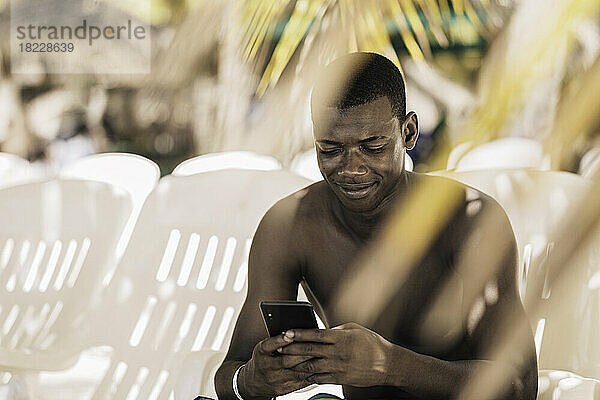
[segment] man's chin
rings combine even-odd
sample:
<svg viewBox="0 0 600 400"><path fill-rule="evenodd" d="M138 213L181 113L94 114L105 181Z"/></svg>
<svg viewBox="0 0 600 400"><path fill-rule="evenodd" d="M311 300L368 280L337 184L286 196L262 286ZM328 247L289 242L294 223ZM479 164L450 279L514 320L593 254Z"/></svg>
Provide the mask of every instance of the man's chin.
<svg viewBox="0 0 600 400"><path fill-rule="evenodd" d="M366 213L371 211L375 209L376 205L370 198L352 199L348 198L342 194L337 196L340 201L345 208L350 211L356 213Z"/></svg>

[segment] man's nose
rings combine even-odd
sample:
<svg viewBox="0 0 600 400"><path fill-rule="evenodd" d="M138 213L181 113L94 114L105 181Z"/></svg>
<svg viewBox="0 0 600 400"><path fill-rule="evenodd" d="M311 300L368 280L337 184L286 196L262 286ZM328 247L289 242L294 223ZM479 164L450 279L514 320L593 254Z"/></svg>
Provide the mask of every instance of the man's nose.
<svg viewBox="0 0 600 400"><path fill-rule="evenodd" d="M368 171L366 167L360 158L360 157L354 154L350 153L344 157L344 163L342 167L338 172L338 176L339 175L346 178L353 178L365 175Z"/></svg>

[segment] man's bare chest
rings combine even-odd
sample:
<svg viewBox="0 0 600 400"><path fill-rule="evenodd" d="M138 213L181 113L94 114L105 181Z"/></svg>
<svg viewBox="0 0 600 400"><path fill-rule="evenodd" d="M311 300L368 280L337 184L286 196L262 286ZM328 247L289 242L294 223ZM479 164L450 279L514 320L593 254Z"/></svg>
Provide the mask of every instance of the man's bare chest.
<svg viewBox="0 0 600 400"><path fill-rule="evenodd" d="M373 318L373 323L370 327L392 341L396 340L405 344L412 342L415 346L428 344L420 340L420 330L438 295L443 292L447 293L443 312L444 320L435 317L440 323L435 326L434 336L446 336L453 332L460 335L463 293L461 282L453 275L450 257L444 244L433 245L421 259L411 267L403 282L396 283L397 290ZM309 299L322 309L331 327L348 322L338 317L336 310L336 297L345 280L350 279L364 264L366 251L372 246L376 246L376 242L366 243L357 240L347 235L329 233L328 240L315 234L310 253L305 259L303 270L304 283L308 288ZM359 301L365 297L378 295L378 293L358 292L352 295ZM407 255L397 253L398 260ZM388 266L382 266L382 274Z"/></svg>

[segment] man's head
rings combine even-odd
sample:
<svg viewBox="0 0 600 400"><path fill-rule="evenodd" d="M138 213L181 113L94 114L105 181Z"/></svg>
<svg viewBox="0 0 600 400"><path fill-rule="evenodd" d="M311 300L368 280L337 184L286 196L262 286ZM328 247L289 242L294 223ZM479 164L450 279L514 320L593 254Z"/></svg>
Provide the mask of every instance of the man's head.
<svg viewBox="0 0 600 400"><path fill-rule="evenodd" d="M345 207L356 212L375 211L386 198L392 195L404 169L404 150L413 148L418 135L418 121L414 111L406 115L404 82L401 73L391 61L380 55L372 53L353 53L338 59L326 66L313 88L311 107L319 167L325 179L335 194Z"/></svg>

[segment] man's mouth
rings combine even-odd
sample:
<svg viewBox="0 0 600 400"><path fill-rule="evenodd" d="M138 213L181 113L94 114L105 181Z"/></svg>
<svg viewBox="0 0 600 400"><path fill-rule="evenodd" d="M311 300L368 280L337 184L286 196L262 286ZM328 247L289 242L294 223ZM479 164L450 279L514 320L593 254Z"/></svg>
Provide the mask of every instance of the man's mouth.
<svg viewBox="0 0 600 400"><path fill-rule="evenodd" d="M372 182L370 183L362 183L358 184L352 183L335 183L339 188L348 198L355 199L359 199L367 196L372 190L376 186L377 182Z"/></svg>

